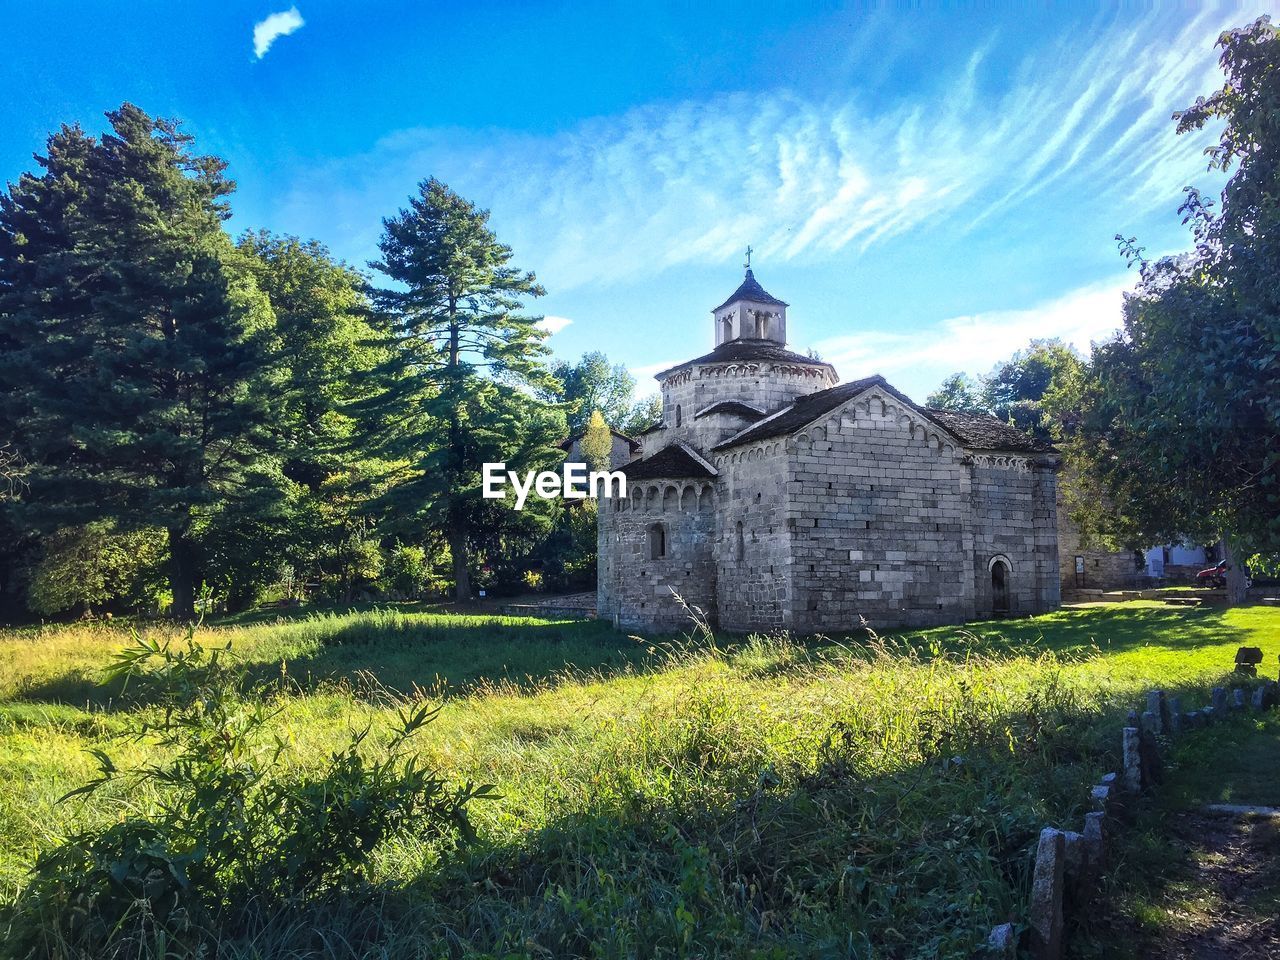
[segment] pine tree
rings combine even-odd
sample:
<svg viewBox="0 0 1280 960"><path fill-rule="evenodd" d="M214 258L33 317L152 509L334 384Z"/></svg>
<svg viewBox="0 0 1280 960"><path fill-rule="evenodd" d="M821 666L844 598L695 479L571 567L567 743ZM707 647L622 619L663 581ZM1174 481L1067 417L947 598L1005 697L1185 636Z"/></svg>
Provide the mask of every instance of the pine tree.
<svg viewBox="0 0 1280 960"><path fill-rule="evenodd" d="M471 595L470 550L478 538L480 517L493 517L479 496L482 463L502 461L532 469L555 460L552 444L564 433L563 415L534 398L556 387L546 367L545 334L536 325L537 318L520 313L524 299L544 295L533 274L511 267L512 250L498 241L488 224L489 215L433 178L423 182L407 208L385 221L379 246L383 257L371 265L398 286L376 290L375 299L387 318L392 356L379 370L384 392L362 410L382 425L374 437L376 452L385 459L408 464L382 505L394 513L442 529L451 554L457 599L466 601Z"/></svg>
<svg viewBox="0 0 1280 960"><path fill-rule="evenodd" d="M378 349L365 280L356 270L334 259L323 244L258 231L245 234L237 245L247 257L259 289L268 297L275 318L281 375L279 419L275 425L283 450L285 474L314 491L331 471L345 467L359 451L358 425L352 404L373 394L372 374L386 353Z"/></svg>
<svg viewBox="0 0 1280 960"><path fill-rule="evenodd" d="M107 115L111 130L95 140L76 127L63 127L49 138L41 172L25 174L0 199L0 418L13 425L20 449L31 462L28 517L52 528L110 520L122 530L159 526L166 530L175 614L192 616L198 575L193 531L197 515L217 501L269 499L279 479L271 451L273 316L246 263L222 228L233 186L218 158L198 155L176 123L151 117L129 103Z"/></svg>

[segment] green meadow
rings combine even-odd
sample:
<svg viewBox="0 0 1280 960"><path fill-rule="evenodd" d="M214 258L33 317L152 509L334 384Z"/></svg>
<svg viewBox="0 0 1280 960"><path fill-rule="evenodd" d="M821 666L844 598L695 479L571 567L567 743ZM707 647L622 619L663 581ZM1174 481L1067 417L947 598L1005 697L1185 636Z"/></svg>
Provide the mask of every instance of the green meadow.
<svg viewBox="0 0 1280 960"><path fill-rule="evenodd" d="M372 896L219 944L219 955L357 957L967 957L994 923L1023 920L1035 837L1042 826L1080 821L1091 781L1117 764L1120 720L1156 684L1196 706L1230 669L1238 645L1262 646L1266 675L1274 675L1280 648L1280 607L1200 610L1132 603L882 637L859 631L839 638L628 637L597 623L445 614L406 606L201 627L203 644L228 644L260 696L278 710L271 722L289 766L313 766L367 726L371 751L404 705L428 699L442 710L414 742L422 761L452 780L494 784L500 797L470 804L477 839L456 848L409 836L374 851ZM0 902L19 901L32 859L70 832L146 810L156 799L145 790L119 790L58 802L98 770L89 748L103 748L120 767L146 762L153 748L123 735L156 710L103 677L111 656L131 641L125 627L96 624L0 631Z"/></svg>

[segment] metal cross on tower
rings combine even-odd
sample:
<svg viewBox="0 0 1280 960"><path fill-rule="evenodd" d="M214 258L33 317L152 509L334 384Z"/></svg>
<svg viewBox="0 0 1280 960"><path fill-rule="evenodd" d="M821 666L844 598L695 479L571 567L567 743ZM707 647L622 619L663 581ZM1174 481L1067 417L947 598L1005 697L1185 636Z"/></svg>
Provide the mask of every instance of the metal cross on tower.
<svg viewBox="0 0 1280 960"><path fill-rule="evenodd" d="M746 257L744 265L744 268L749 270L751 265L750 261L753 250L749 244L746 250Z"/></svg>

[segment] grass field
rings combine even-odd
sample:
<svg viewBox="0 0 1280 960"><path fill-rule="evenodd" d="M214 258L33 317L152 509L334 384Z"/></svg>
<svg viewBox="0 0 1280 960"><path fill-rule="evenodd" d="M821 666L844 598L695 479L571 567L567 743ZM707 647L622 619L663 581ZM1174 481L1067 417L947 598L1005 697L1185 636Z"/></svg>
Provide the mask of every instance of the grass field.
<svg viewBox="0 0 1280 960"><path fill-rule="evenodd" d="M1080 960L1140 960L1145 957L1274 957L1280 928L1280 821L1216 816L1204 810L1209 803L1280 807L1280 716L1266 716L1249 715L1233 718L1227 725L1191 732L1175 745L1161 791L1139 810L1134 822L1112 846L1110 867L1101 909L1082 919L1073 935L1071 956Z"/></svg>
<svg viewBox="0 0 1280 960"><path fill-rule="evenodd" d="M228 955L262 956L289 950L324 956L735 956L962 957L994 923L1022 919L1033 841L1041 825L1077 820L1091 781L1116 763L1118 720L1152 684L1182 692L1189 708L1230 668L1236 646L1261 645L1270 676L1280 653L1280 609L1193 610L1132 602L869 641L866 635L802 643L785 639L652 643L624 637L599 624L381 610L204 629L204 640L227 642L283 709L275 721L291 764L307 767L365 724L385 730L399 704L422 695L444 703L439 718L421 735L422 758L452 778L496 784L503 798L473 805L480 840L458 853L409 839L377 852L377 913L334 910L273 942L223 945ZM113 738L146 712L102 680L103 666L128 639L117 627L69 626L0 633L0 899L19 897L27 863L66 831L147 807L150 797L133 793L56 803L97 769L85 748L103 745L121 765L146 759L146 745Z"/></svg>

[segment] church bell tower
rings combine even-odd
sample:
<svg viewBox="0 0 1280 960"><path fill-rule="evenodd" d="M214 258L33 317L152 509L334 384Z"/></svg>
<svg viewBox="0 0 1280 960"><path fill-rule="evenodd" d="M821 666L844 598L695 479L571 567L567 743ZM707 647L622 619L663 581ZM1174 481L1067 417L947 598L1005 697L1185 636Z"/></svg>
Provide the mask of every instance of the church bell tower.
<svg viewBox="0 0 1280 960"><path fill-rule="evenodd" d="M768 293L756 280L750 266L751 250L748 246L744 281L725 302L713 310L716 347L734 341L767 341L782 345L786 345L786 312L788 304Z"/></svg>

